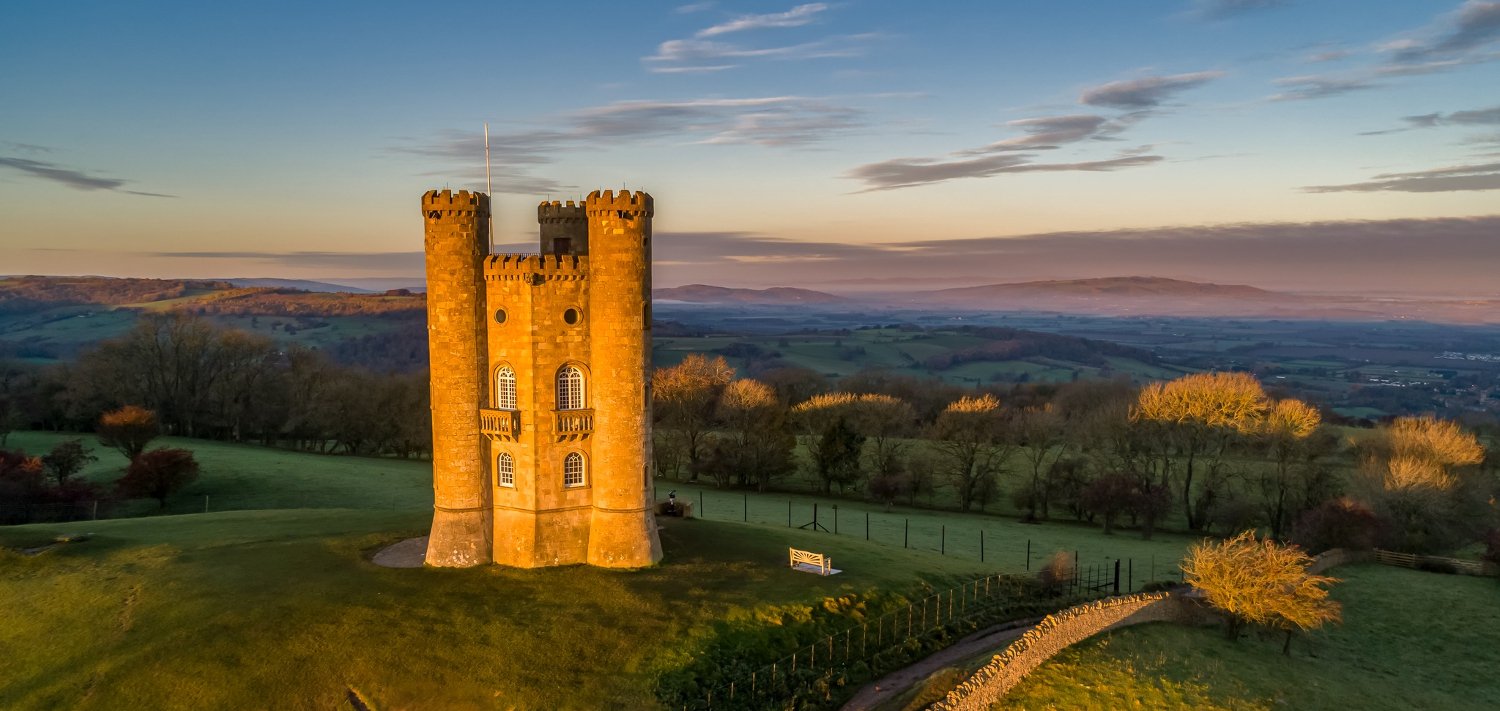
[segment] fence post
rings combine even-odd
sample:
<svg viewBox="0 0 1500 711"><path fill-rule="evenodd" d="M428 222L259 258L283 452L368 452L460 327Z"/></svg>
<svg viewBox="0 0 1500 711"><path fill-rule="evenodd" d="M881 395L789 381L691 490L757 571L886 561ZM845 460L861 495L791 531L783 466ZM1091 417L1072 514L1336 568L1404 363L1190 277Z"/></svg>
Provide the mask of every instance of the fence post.
<svg viewBox="0 0 1500 711"><path fill-rule="evenodd" d="M1028 537L1026 548L1026 561L1025 568L1028 572L1030 570L1029 566L1031 554L1031 541Z"/></svg>
<svg viewBox="0 0 1500 711"><path fill-rule="evenodd" d="M1118 558L1114 561L1113 590L1113 595L1120 595L1120 562Z"/></svg>
<svg viewBox="0 0 1500 711"><path fill-rule="evenodd" d="M1127 559L1127 592L1134 592L1133 569L1133 558Z"/></svg>
<svg viewBox="0 0 1500 711"><path fill-rule="evenodd" d="M870 538L870 527L869 523L870 519L868 510L865 513L865 539L868 541Z"/></svg>
<svg viewBox="0 0 1500 711"><path fill-rule="evenodd" d="M92 517L93 521L98 519L98 501L97 499L92 502L93 504L92 508L93 510Z"/></svg>
<svg viewBox="0 0 1500 711"><path fill-rule="evenodd" d="M838 504L832 504L834 524L833 529L833 534L836 535L838 534Z"/></svg>
<svg viewBox="0 0 1500 711"><path fill-rule="evenodd" d="M946 541L946 528L945 524L940 526L940 555L945 555Z"/></svg>
<svg viewBox="0 0 1500 711"><path fill-rule="evenodd" d="M700 489L700 502L699 513L697 514L699 518L706 518L705 493Z"/></svg>
<svg viewBox="0 0 1500 711"><path fill-rule="evenodd" d="M905 519L903 538L903 548L905 549L909 547L909 518Z"/></svg>
<svg viewBox="0 0 1500 711"><path fill-rule="evenodd" d="M979 546L981 562L985 562L985 548L984 531L981 529L979 532Z"/></svg>
<svg viewBox="0 0 1500 711"><path fill-rule="evenodd" d="M743 518L743 522L748 522L748 493L742 493Z"/></svg>

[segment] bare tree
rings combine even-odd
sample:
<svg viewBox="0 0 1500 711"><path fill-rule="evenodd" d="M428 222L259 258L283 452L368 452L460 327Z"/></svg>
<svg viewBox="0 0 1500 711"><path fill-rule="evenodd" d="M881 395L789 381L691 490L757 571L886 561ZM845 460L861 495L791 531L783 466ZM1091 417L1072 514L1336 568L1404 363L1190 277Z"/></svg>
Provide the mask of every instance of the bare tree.
<svg viewBox="0 0 1500 711"><path fill-rule="evenodd" d="M1153 383L1142 389L1131 412L1131 420L1148 428L1150 437L1155 440L1164 485L1175 464L1182 464L1181 499L1189 527L1197 531L1204 525L1207 512L1202 504L1211 502L1211 497L1204 497L1193 488L1200 463L1214 474L1221 465L1224 455L1236 438L1256 431L1270 406L1270 401L1258 381L1247 373L1202 373L1188 375L1163 383Z"/></svg>
<svg viewBox="0 0 1500 711"><path fill-rule="evenodd" d="M711 359L699 353L692 353L676 366L658 369L653 372L651 381L654 411L666 426L680 430L683 434L684 453L690 475L695 481L698 477L704 437L713 423L717 404L721 393L734 377L734 370L721 355Z"/></svg>
<svg viewBox="0 0 1500 711"><path fill-rule="evenodd" d="M1004 468L1016 449L1015 444L1006 438L1004 416L999 400L987 394L975 397L965 396L949 404L934 422L932 449L942 463L944 472L954 489L961 510L968 511L982 492Z"/></svg>

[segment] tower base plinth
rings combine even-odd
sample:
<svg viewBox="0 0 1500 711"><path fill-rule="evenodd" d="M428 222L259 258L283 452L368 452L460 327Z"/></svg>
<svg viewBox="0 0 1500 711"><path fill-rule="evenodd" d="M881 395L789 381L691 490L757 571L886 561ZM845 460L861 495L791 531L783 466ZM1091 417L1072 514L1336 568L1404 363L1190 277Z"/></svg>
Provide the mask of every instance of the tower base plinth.
<svg viewBox="0 0 1500 711"><path fill-rule="evenodd" d="M587 561L589 565L612 568L638 568L650 566L661 561L662 551L654 517L650 510L630 511L610 511L595 509L591 523Z"/></svg>
<svg viewBox="0 0 1500 711"><path fill-rule="evenodd" d="M435 510L425 560L426 565L438 567L468 567L490 563L492 559L491 548L491 525L486 510L453 511L439 508Z"/></svg>

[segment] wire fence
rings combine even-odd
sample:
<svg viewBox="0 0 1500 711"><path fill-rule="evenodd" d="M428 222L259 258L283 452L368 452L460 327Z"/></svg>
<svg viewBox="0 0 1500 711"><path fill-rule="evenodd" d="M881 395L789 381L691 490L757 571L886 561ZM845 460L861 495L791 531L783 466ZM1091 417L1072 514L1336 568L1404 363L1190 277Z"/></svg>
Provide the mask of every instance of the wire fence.
<svg viewBox="0 0 1500 711"><path fill-rule="evenodd" d="M698 693L663 694L666 706L691 711L715 709L818 708L832 703L864 683L919 659L957 636L984 627L1046 615L1084 601L1122 593L1119 564L1071 569L1071 575L1041 588L1028 576L992 574L931 595L796 648L789 654L696 689Z"/></svg>
<svg viewBox="0 0 1500 711"><path fill-rule="evenodd" d="M1019 537L1013 534L987 532L982 525L960 519L943 524L943 512L922 512L914 516L905 512L883 513L856 505L814 501L807 497L702 489L684 492L680 501L691 504L691 516L707 520L743 522L846 536L901 549L974 559L1006 570L1033 572L1061 550L1072 553L1074 568L1123 562L1126 587L1157 580L1158 574L1181 580L1177 557L1099 555L1101 544L1087 540ZM1080 560L1077 542L1090 549L1087 562ZM1087 538L1098 542L1111 540L1097 537L1097 530L1091 529Z"/></svg>

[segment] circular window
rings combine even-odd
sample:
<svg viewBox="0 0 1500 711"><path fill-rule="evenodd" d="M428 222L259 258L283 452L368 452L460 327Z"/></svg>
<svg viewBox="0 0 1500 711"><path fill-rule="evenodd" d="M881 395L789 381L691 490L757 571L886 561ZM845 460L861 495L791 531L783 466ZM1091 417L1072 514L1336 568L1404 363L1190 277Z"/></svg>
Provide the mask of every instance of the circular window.
<svg viewBox="0 0 1500 711"><path fill-rule="evenodd" d="M494 319L497 324L502 324L506 322L507 316L505 310L501 309L497 309L494 314Z"/></svg>
<svg viewBox="0 0 1500 711"><path fill-rule="evenodd" d="M569 308L564 312L563 317L565 322L570 325L578 324L581 318L581 314L579 310L575 308Z"/></svg>

